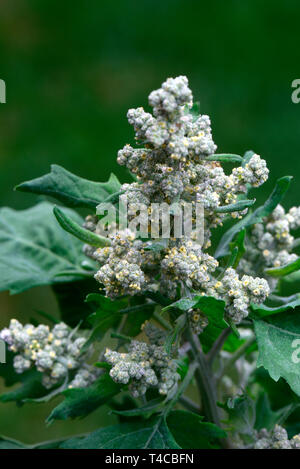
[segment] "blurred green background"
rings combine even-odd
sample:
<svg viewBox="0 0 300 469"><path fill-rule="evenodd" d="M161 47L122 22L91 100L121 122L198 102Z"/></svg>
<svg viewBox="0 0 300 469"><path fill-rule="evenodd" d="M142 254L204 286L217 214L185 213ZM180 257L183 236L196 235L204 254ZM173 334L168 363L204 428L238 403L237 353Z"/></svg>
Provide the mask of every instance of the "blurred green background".
<svg viewBox="0 0 300 469"><path fill-rule="evenodd" d="M286 198L286 205L297 204L300 179L300 106L291 102L291 82L300 76L299 20L300 14L299 0L223 0L206 2L198 0L134 0L106 2L99 0L0 0L0 78L6 81L8 103L0 105L0 204L22 209L34 204L36 197L12 191L17 183L47 173L51 163L57 163L84 177L96 180L105 180L113 170L124 183L127 173L116 165L116 153L124 144L133 142L133 132L125 119L128 107L147 106L147 95L168 77L183 74L188 76L195 98L201 101L201 112L211 115L214 137L219 152L242 153L251 148L267 160L271 173L269 181L255 194L260 202L269 192L277 177L288 174L295 175L292 189ZM104 408L82 422L57 423L46 429L43 420L49 414L49 406L27 405L18 410L14 404L0 404L0 432L27 442L38 441L73 433L89 431L113 421ZM56 301L47 288L40 288L12 298L5 293L0 295L0 327L5 326L11 317L30 318L36 308L57 315Z"/></svg>

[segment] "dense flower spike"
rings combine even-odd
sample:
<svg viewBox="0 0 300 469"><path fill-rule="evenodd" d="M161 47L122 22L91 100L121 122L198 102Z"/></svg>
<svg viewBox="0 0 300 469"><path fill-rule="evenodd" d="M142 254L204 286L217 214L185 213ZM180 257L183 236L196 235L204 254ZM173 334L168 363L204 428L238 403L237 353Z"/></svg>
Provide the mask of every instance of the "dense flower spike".
<svg viewBox="0 0 300 469"><path fill-rule="evenodd" d="M86 340L85 338L73 333L65 323L57 323L52 329L45 325L40 325L36 327L30 324L23 325L15 319L12 319L9 328L3 329L0 333L0 339L4 340L8 345L9 350L15 353L14 362L14 367L17 373L22 373L34 366L43 374L43 384L46 388L50 388L66 379L70 373L73 377L69 382L69 387L85 387L92 383L97 377L97 370L94 371L90 366L86 364L87 354L81 354L81 350Z"/></svg>
<svg viewBox="0 0 300 469"><path fill-rule="evenodd" d="M223 286L214 278L214 274L219 265L218 261L204 250L210 247L211 229L221 224L227 214L217 209L237 202L239 194L245 193L249 185L259 186L269 177L265 161L255 154L251 155L245 165L234 169L230 175L226 175L219 162L207 158L215 152L216 148L212 138L210 119L204 115L195 116L191 111L193 101L186 77L181 76L174 79L170 78L157 90L152 92L149 97L149 103L153 108L153 116L141 108L128 110L128 119L135 129L137 141L145 146L136 149L127 144L118 154L118 163L126 166L137 178L137 182L122 185L120 201L127 204L127 213L130 221L143 206L146 210L139 220L145 226L150 239L153 234L150 228L151 223L155 217L151 203L177 203L182 208L191 203L191 216L194 221L196 202L204 207L204 241L202 246L194 239L195 233L191 233L189 237L175 237L168 240L164 249L151 251L148 241L143 241L128 229L117 231L110 236L112 246L98 249L85 246L86 254L99 262L100 266L95 278L104 288L107 296L113 297L140 294L150 290L157 290L171 298L175 298L180 288L182 295L186 288L226 299L228 316L237 323L247 316L250 301L263 301L269 292L263 280L248 278L235 281L236 273L227 272L224 279ZM88 216L85 224L86 228L97 233L97 221ZM231 215L240 217L247 212L247 208L240 211L233 211Z"/></svg>

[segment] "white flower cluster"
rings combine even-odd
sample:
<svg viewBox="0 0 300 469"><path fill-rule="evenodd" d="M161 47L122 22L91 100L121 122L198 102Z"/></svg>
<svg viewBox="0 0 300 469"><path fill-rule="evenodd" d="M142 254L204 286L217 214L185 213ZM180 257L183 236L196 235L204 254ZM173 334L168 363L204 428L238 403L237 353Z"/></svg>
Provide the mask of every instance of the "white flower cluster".
<svg viewBox="0 0 300 469"><path fill-rule="evenodd" d="M136 177L136 182L122 185L121 200L126 197L128 205L128 217L135 216L141 204L147 208L146 213L150 214L149 226L152 221L152 203L178 203L181 207L191 203L193 222L197 202L201 202L204 207L205 226L203 248L192 238L170 238L164 247L157 251L149 250L146 242L136 239L129 230L119 231L111 237L111 246L99 249L86 247L84 252L100 263L100 268L95 276L96 280L104 286L107 296L113 297L140 294L150 290L157 290L171 298L175 298L179 290L186 288L204 293L210 289L216 296L222 295L226 298L228 314L236 323L247 315L250 301L263 301L269 292L262 279L235 280L236 273L230 278L230 271L224 276L224 289L213 288L217 282L212 275L219 265L217 260L204 251L210 246L211 228L218 226L227 215L216 209L237 202L239 194L245 193L249 185L258 186L268 178L268 171L265 161L255 154L251 156L243 167L235 168L230 175L226 175L219 161L212 160L216 148L212 136L209 117L192 113L193 99L186 77L180 76L166 80L159 89L152 92L149 97L149 103L153 110L153 115L146 112L141 108L128 110L128 119L135 129L137 142L144 148L134 148L128 144L118 152L118 162L128 168ZM85 226L93 231L97 230L94 219L88 219ZM239 212L232 212L233 217L240 217L248 211L246 209ZM147 222L148 235L152 236ZM248 280L249 286L243 285Z"/></svg>
<svg viewBox="0 0 300 469"><path fill-rule="evenodd" d="M176 388L180 376L177 372L177 365L175 360L169 357L162 344L165 339L165 335L157 330L152 326L146 326L145 331L149 338L150 344L137 341L130 342L128 353L120 353L106 349L105 358L112 367L110 371L111 378L116 382L122 384L129 384L129 389L133 397L143 396L149 387L157 387L160 394L167 395Z"/></svg>
<svg viewBox="0 0 300 469"><path fill-rule="evenodd" d="M263 303L269 294L270 290L268 283L264 278L255 277L255 278L244 274L241 279L234 268L228 268L225 272L222 281L215 281L209 285L206 291L207 294L223 299L226 304L226 315L235 323L239 323L248 316L248 308L250 303Z"/></svg>
<svg viewBox="0 0 300 469"><path fill-rule="evenodd" d="M252 227L250 238L248 240L246 252L243 258L240 262L239 267L240 271L252 274L255 269L259 268L263 275L263 270L267 267L279 267L295 260L299 257L291 252L294 248L294 243L295 239L289 231L298 229L300 226L300 207L293 207L286 213L282 206L278 205L270 216L264 219L262 223L258 223Z"/></svg>
<svg viewBox="0 0 300 469"><path fill-rule="evenodd" d="M296 434L292 439L289 439L287 432L284 428L276 424L272 431L268 431L265 429L260 430L257 436L257 440L254 446L254 449L300 449L300 434Z"/></svg>
<svg viewBox="0 0 300 469"><path fill-rule="evenodd" d="M258 187L268 180L269 171L266 165L266 161L260 158L260 155L254 154L250 159L248 163L243 167L234 168L232 173L234 178L238 181L252 185L254 187Z"/></svg>
<svg viewBox="0 0 300 469"><path fill-rule="evenodd" d="M94 252L94 258L103 264L95 275L95 279L104 285L107 295L113 297L126 294L133 295L140 292L144 287L146 281L145 276L141 268L142 258L141 256L142 242L135 239L135 235L129 230L124 230L116 233L112 238L112 244L110 247L100 248Z"/></svg>
<svg viewBox="0 0 300 469"><path fill-rule="evenodd" d="M112 242L110 247L89 250L89 255L100 263L101 267L95 275L95 279L100 283L104 285L106 295L113 298L122 295L135 295L152 288L152 283L159 269L160 263L160 253L145 250L146 244L139 240L135 239L135 234L128 229L118 231L110 236Z"/></svg>
<svg viewBox="0 0 300 469"><path fill-rule="evenodd" d="M17 373L22 373L34 366L43 374L43 384L47 389L62 381L71 373L75 376L70 383L70 387L85 387L92 383L97 377L97 369L95 373L89 366L84 363L88 354L81 354L81 349L87 339L74 335L65 323L57 323L51 331L47 325L40 325L36 327L30 324L23 325L15 319L12 319L8 328L3 329L0 333L0 339L4 340L8 345L9 350L17 354L14 358L14 367Z"/></svg>
<svg viewBox="0 0 300 469"><path fill-rule="evenodd" d="M170 203L179 198L189 201L202 202L209 213L212 225L220 224L225 215L217 215L213 212L218 206L234 203L237 199L237 195L246 191L246 183L257 186L263 183L268 178L268 170L265 162L257 155L253 155L244 168L236 168L228 177L224 172L220 164L216 161L207 161L207 157L213 154L217 148L212 139L210 119L205 115L194 116L190 110L193 104L192 94L188 86L187 77L180 76L174 79L170 78L163 84L161 88L152 92L149 97L149 103L153 108L154 117L142 108L128 110L128 119L135 129L137 140L146 147L135 149L127 144L118 154L118 164L126 166L138 178L140 195L135 194L139 199L143 194L145 204L150 199L152 203L165 201ZM132 188L137 184L133 183Z"/></svg>
<svg viewBox="0 0 300 469"><path fill-rule="evenodd" d="M211 279L210 273L214 271L218 265L218 261L211 256L203 252L199 244L189 240L187 241L183 240L175 246L167 250L167 253L161 263L162 277L162 286L166 285L169 295L173 292L176 293L176 288L179 282L183 285L195 289L203 288Z"/></svg>

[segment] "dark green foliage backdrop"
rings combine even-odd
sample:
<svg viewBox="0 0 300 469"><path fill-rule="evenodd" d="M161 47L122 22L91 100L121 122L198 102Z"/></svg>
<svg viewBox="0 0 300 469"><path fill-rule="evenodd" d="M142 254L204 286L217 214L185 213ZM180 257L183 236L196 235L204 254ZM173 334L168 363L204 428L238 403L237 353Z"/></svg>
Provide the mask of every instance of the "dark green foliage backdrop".
<svg viewBox="0 0 300 469"><path fill-rule="evenodd" d="M300 106L291 102L291 82L300 76L299 22L300 10L299 0L226 0L205 2L198 0L118 0L112 1L0 0L0 77L7 83L7 104L0 104L0 203L17 208L29 207L36 200L33 196L12 191L13 186L20 182L47 173L51 163L58 163L73 172L89 179L106 180L112 170L125 182L126 174L115 162L117 151L126 143L133 142L133 133L126 120L127 108L147 104L147 95L168 76L187 75L196 98L201 100L201 112L211 115L215 141L220 152L242 153L251 148L267 160L272 173L269 181L256 194L261 202L274 184L275 179L286 174L295 175L292 189L286 198L286 204L297 204L300 173ZM49 412L34 405L18 411L11 405L0 405L0 432L28 441L57 436L67 433L90 430L111 420L97 414L84 424L64 424L44 430L42 419ZM0 295L0 327L14 315L32 316L33 309L42 309L52 313L58 309L48 289L42 288L14 297ZM25 418L31 418L32 425L29 431Z"/></svg>

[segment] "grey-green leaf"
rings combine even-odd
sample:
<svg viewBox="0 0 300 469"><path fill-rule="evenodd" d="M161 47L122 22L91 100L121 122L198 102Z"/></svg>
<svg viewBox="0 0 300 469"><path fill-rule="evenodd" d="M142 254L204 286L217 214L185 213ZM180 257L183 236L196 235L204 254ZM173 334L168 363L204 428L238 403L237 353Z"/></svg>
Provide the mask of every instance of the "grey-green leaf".
<svg viewBox="0 0 300 469"><path fill-rule="evenodd" d="M280 277L288 275L299 270L300 270L300 257L294 261L279 267L270 268L265 270L265 273L273 277Z"/></svg>
<svg viewBox="0 0 300 469"><path fill-rule="evenodd" d="M110 245L111 243L109 239L98 235L84 228L59 208L56 205L53 209L53 212L58 222L63 229L77 238L83 242L97 247L102 247Z"/></svg>
<svg viewBox="0 0 300 469"><path fill-rule="evenodd" d="M167 418L168 425L176 441L180 446L181 448L188 449L212 449L220 446L218 440L226 437L226 433L222 429L211 423L203 422L203 417L193 413L182 410L176 410L171 412Z"/></svg>
<svg viewBox="0 0 300 469"><path fill-rule="evenodd" d="M260 430L263 428L265 428L270 431L274 428L275 424L282 424L286 419L295 409L300 404L292 403L278 410L274 411L272 410L268 396L266 393L262 393L259 397L256 403L256 414L255 429Z"/></svg>
<svg viewBox="0 0 300 469"><path fill-rule="evenodd" d="M216 210L217 213L229 213L234 212L241 211L251 206L255 203L256 199L252 199L248 200L247 199L243 199L233 204L226 205L217 207Z"/></svg>
<svg viewBox="0 0 300 469"><path fill-rule="evenodd" d="M120 190L121 185L116 176L112 174L107 182L103 183L90 181L79 177L73 174L62 167L57 165L51 165L51 172L41 177L19 184L15 189L20 191L41 194L53 197L62 202L66 205L72 207L95 207L106 199L111 195Z"/></svg>
<svg viewBox="0 0 300 469"><path fill-rule="evenodd" d="M251 441L254 435L254 429L256 417L256 413L255 404L253 400L246 394L228 399L227 403L221 407L225 409L229 416L229 425L233 427L233 431L240 434L249 441Z"/></svg>
<svg viewBox="0 0 300 469"><path fill-rule="evenodd" d="M60 448L67 449L119 449L180 449L180 447L173 438L165 421L162 417L154 417L148 420L140 422L124 423L100 429L92 433L85 438L74 438L62 444Z"/></svg>
<svg viewBox="0 0 300 469"><path fill-rule="evenodd" d="M236 268L238 265L240 260L245 252L244 240L245 240L246 231L247 230L243 229L237 235L232 243L230 243L231 255L229 260L228 267L231 267Z"/></svg>
<svg viewBox="0 0 300 469"><path fill-rule="evenodd" d="M271 377L276 381L281 377L285 379L296 394L300 396L300 376L299 372L300 360L300 316L293 312L286 312L275 315L273 315L263 320L259 319L254 320L255 331L257 339L259 354L257 366L262 366L267 369Z"/></svg>
<svg viewBox="0 0 300 469"><path fill-rule="evenodd" d="M240 155L234 154L213 154L215 155L211 155L206 158L205 159L209 161L216 161L234 163L242 163L243 159Z"/></svg>
<svg viewBox="0 0 300 469"><path fill-rule="evenodd" d="M92 385L86 388L79 388L69 389L61 393L66 397L58 406L54 408L47 420L48 422L52 422L54 420L64 420L71 418L84 417L108 401L114 396L120 392L121 387L113 381L107 373L100 376Z"/></svg>
<svg viewBox="0 0 300 469"><path fill-rule="evenodd" d="M1 208L0 213L0 290L10 290L11 294L19 293L32 287L63 282L64 277L57 277L59 273L69 271L72 277L73 272L82 272L81 264L85 257L82 252L82 243L63 231L56 221L52 211L54 207L49 203L43 202L29 209L18 211L8 208ZM66 213L70 214L76 222L82 223L81 217L67 208Z"/></svg>
<svg viewBox="0 0 300 469"><path fill-rule="evenodd" d="M281 313L286 311L290 309L293 309L300 305L300 294L295 294L297 295L293 295L292 300L281 305L274 307L269 307L263 304L251 304L251 309L253 312L252 317L257 318L261 318L272 315Z"/></svg>
<svg viewBox="0 0 300 469"><path fill-rule="evenodd" d="M162 405L163 407L164 402L162 398L157 398L150 401L143 405L143 406L127 410L114 410L113 413L123 416L130 417L143 416L148 417L154 413L156 413L162 410Z"/></svg>

